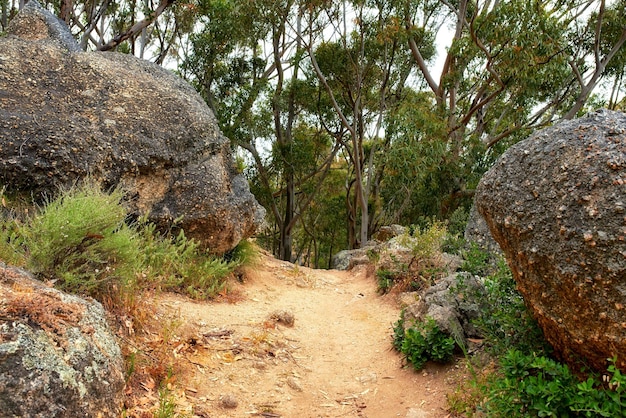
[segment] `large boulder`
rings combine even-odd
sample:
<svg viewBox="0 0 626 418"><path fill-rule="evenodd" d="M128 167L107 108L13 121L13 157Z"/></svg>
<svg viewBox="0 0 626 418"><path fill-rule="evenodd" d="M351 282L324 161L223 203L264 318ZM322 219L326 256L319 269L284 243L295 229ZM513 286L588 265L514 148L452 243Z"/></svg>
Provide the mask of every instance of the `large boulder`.
<svg viewBox="0 0 626 418"><path fill-rule="evenodd" d="M559 356L572 364L584 363L599 371L606 370L607 360L616 356L618 367L626 373L626 115L617 112L599 111L577 120L565 121L538 133L510 148L482 179L477 190L476 205L488 224L492 234L504 252L520 291Z"/></svg>
<svg viewBox="0 0 626 418"><path fill-rule="evenodd" d="M8 417L29 417L38 418L61 417L119 417L122 409L124 381L123 362L119 346L105 319L105 312L99 303L82 299L45 286L21 270L0 264L0 415Z"/></svg>
<svg viewBox="0 0 626 418"><path fill-rule="evenodd" d="M264 212L250 192L245 178L236 172L228 139L223 136L211 111L190 85L163 68L132 56L113 52L81 52L64 24L32 0L10 23L7 36L0 37L0 183L9 189L39 196L52 194L62 185L68 185L89 176L107 188L120 185L128 189L129 203L138 214L149 213L151 221L165 228L169 227L174 219L182 218L179 224L189 237L196 238L215 253L222 253L236 246L239 241L252 235L263 220Z"/></svg>

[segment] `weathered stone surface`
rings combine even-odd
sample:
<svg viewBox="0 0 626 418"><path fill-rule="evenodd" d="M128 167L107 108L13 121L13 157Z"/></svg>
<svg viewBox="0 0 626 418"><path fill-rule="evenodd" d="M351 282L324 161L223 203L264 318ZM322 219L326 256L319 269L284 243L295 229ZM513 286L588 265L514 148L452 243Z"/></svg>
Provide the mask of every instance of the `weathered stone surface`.
<svg viewBox="0 0 626 418"><path fill-rule="evenodd" d="M494 254L503 254L498 244L493 237L486 222L476 208L476 205L472 205L469 215L468 221L464 233L464 237L467 242L476 244L481 248Z"/></svg>
<svg viewBox="0 0 626 418"><path fill-rule="evenodd" d="M619 369L626 370L626 115L617 112L599 111L577 120L563 122L553 127L540 131L509 149L481 181L477 189L476 204L506 256L519 289L557 353L566 361L574 363L580 360L598 370L605 370L608 358L617 356Z"/></svg>
<svg viewBox="0 0 626 418"><path fill-rule="evenodd" d="M349 270L358 265L362 265L370 263L370 259L368 253L377 247L378 243L374 241L368 241L365 247L351 250L343 250L335 254L332 258L331 265L333 269L340 270Z"/></svg>
<svg viewBox="0 0 626 418"><path fill-rule="evenodd" d="M382 242L387 241L394 237L405 234L407 232L407 228L401 225L393 224L394 225L384 226L380 227L379 231L374 236L375 240Z"/></svg>
<svg viewBox="0 0 626 418"><path fill-rule="evenodd" d="M12 21L7 36L0 38L0 182L12 190L32 192L35 196L56 191L59 185L68 185L89 175L106 187L121 185L128 189L129 205L140 214L149 213L152 221L166 229L175 218L183 217L180 225L189 237L197 238L214 252L221 253L233 248L240 240L252 235L263 220L264 212L251 194L246 181L235 169L228 139L220 132L212 112L191 86L165 69L129 55L111 52L79 52L66 27L33 0Z"/></svg>
<svg viewBox="0 0 626 418"><path fill-rule="evenodd" d="M105 320L105 312L99 303L82 299L45 286L21 270L0 265L0 415L10 417L120 417L124 385L123 362L119 347Z"/></svg>
<svg viewBox="0 0 626 418"><path fill-rule="evenodd" d="M424 291L419 296L417 302L409 304L404 311L405 326L409 327L416 322L423 322L430 318L434 320L440 330L450 336L454 337L456 341L462 341L466 342L467 338L481 338L480 332L472 322L479 317L481 310L480 301L484 300L485 290L482 280L466 272L461 272L446 277Z"/></svg>

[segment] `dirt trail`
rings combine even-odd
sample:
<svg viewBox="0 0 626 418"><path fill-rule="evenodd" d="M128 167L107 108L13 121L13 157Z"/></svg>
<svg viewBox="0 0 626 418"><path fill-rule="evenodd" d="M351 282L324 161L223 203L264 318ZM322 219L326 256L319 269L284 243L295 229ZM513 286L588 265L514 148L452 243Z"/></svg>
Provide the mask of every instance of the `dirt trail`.
<svg viewBox="0 0 626 418"><path fill-rule="evenodd" d="M161 296L159 312L164 322L176 317L180 322L181 343L177 348L179 375L177 385L185 390L178 395L195 415L210 417L364 417L375 418L382 417L436 418L449 416L445 409L445 393L453 388L454 365L446 367L430 365L421 373L403 367L401 356L390 347L392 326L399 316L399 308L393 297L377 295L375 280L367 275L365 269L346 272L306 269L263 255L261 261L244 284L234 286L235 302L199 303L172 295Z"/></svg>

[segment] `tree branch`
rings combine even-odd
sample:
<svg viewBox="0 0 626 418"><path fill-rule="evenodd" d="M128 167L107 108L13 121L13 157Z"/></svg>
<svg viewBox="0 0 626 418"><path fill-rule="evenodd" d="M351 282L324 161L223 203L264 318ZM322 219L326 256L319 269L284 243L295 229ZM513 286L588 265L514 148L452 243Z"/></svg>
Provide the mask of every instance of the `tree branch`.
<svg viewBox="0 0 626 418"><path fill-rule="evenodd" d="M108 51L113 49L126 40L134 36L151 24L164 12L166 8L173 4L177 0L161 0L161 1L158 7L144 19L134 25L127 31L116 36L111 40L97 49L101 51Z"/></svg>

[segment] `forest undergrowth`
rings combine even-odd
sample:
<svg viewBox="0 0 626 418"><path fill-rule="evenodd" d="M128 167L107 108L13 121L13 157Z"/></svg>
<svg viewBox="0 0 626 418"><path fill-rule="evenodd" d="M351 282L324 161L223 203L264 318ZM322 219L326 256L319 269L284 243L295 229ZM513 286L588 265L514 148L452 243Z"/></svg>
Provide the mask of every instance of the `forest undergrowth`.
<svg viewBox="0 0 626 418"><path fill-rule="evenodd" d="M245 241L224 257L213 257L181 232L160 232L144 218L132 219L123 203L123 191L119 189L104 194L90 181L62 191L57 197L39 206L3 194L0 228L0 259L7 263L26 268L38 278L65 291L93 297L106 307L125 347L127 391L132 392L132 386L149 387L159 394L155 417L176 416L176 409L168 393L176 381L176 363L169 348L176 330L181 325L174 322L156 323L149 300L157 292L176 292L194 299L237 298L236 294L229 293L228 282L253 265L257 248ZM395 286L419 283L421 287L435 281L437 270L424 260L445 250L457 252L463 259L462 270L481 277L486 289L486 300L475 324L484 337L481 348L471 354L459 339L443 334L431 320L406 326L400 317L389 341L417 371L430 361L445 362L459 355L470 377L448 396L449 411L454 415L472 417L478 413L493 417L562 416L607 417L623 416L626 412L626 378L612 363L604 374L595 374L583 369L573 370L556 360L516 289L512 275L505 262L473 245L468 245L451 232L460 228L439 222L426 222L410 228L408 234L418 238L414 251L424 269L412 270L400 265L398 276L388 272L376 275L385 293Z"/></svg>

